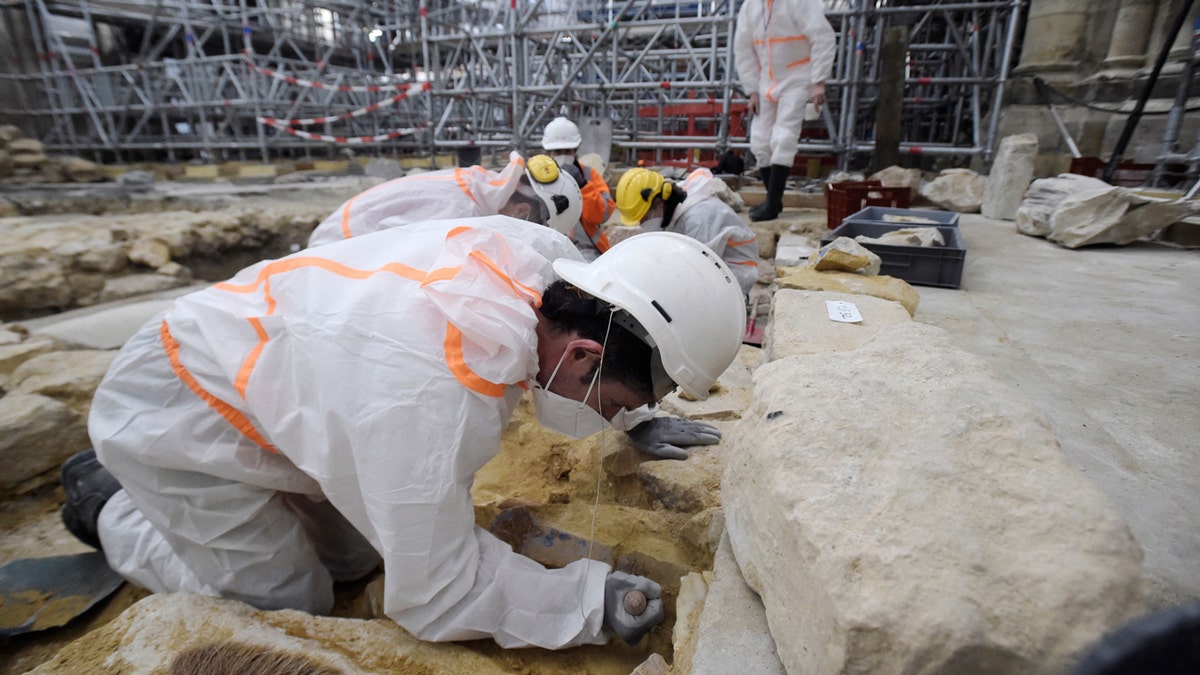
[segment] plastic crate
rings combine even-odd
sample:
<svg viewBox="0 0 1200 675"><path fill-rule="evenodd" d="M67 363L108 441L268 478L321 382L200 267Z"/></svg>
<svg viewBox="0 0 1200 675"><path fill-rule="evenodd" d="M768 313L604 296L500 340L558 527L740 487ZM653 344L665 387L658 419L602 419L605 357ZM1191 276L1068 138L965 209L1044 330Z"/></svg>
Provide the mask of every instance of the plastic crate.
<svg viewBox="0 0 1200 675"><path fill-rule="evenodd" d="M960 289L966 251L958 227L944 225L936 225L947 245L941 247L927 247L862 243L864 247L879 255L882 261L880 274L901 278L911 284ZM822 246L839 237L848 237L852 239L860 235L875 238L889 232L922 225L873 223L848 221L822 237Z"/></svg>
<svg viewBox="0 0 1200 675"><path fill-rule="evenodd" d="M843 181L832 183L826 183L825 188L827 215L827 228L833 229L839 226L849 216L869 206L879 206L901 208L907 208L911 203L911 189L907 187L884 187L880 181Z"/></svg>
<svg viewBox="0 0 1200 675"><path fill-rule="evenodd" d="M843 222L861 222L903 226L901 227L944 226L957 227L959 222L960 214L952 211L922 210L873 206L869 206L845 218ZM931 221L927 223L913 222L909 223L897 222L892 222L886 219L890 216L902 216L922 218Z"/></svg>

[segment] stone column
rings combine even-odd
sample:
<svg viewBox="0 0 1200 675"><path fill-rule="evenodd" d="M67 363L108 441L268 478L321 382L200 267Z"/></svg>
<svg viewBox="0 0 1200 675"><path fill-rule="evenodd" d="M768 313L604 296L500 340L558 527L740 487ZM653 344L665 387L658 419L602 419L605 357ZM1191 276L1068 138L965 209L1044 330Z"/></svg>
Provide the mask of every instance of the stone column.
<svg viewBox="0 0 1200 675"><path fill-rule="evenodd" d="M1179 61L1185 59L1188 53L1189 46L1197 27L1197 21L1200 16L1200 2L1194 2L1189 12L1188 17L1172 45L1172 50L1169 56L1172 61Z"/></svg>
<svg viewBox="0 0 1200 675"><path fill-rule="evenodd" d="M1107 68L1138 68L1146 63L1146 52L1156 13L1156 0L1121 0L1114 24L1107 54L1103 65Z"/></svg>
<svg viewBox="0 0 1200 675"><path fill-rule="evenodd" d="M1084 60L1087 44L1088 18L1092 3L1075 0L1032 0L1027 22L1019 70L1028 72L1069 71L1078 68Z"/></svg>

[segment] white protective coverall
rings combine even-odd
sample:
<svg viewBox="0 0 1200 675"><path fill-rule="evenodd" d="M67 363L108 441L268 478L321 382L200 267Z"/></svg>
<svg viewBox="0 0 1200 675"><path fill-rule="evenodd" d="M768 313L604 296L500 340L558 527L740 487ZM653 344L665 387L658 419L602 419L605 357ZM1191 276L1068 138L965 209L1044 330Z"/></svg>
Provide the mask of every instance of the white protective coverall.
<svg viewBox="0 0 1200 675"><path fill-rule="evenodd" d="M750 147L759 168L771 165L792 166L812 84L825 81L831 72L836 46L836 36L825 15L821 0L746 0L739 9L734 45L736 69L740 81L747 94L759 94L759 111L750 124Z"/></svg>
<svg viewBox="0 0 1200 675"><path fill-rule="evenodd" d="M677 206L670 222L655 230L679 233L702 242L716 253L727 263L739 282L744 295L749 293L758 279L758 257L757 236L728 205L713 194L721 185L709 170L701 168L690 173L678 186L687 193L686 199ZM651 231L644 226L643 231Z"/></svg>
<svg viewBox="0 0 1200 675"><path fill-rule="evenodd" d="M349 238L383 229L383 220L389 219L389 227L440 219L496 215L509 201L519 184L525 168L525 160L517 155L498 173L476 166L442 170L395 179L376 186L349 199L316 227L309 238L309 247Z"/></svg>
<svg viewBox="0 0 1200 675"><path fill-rule="evenodd" d="M99 520L100 539L110 565L126 578L155 592L187 591L239 599L259 607L328 612L333 604L332 580L361 577L382 559L385 572L385 612L420 639L439 641L491 637L502 646L556 648L603 641L603 593L608 565L587 560L549 571L476 526L470 490L475 472L499 451L501 431L538 370L535 305L553 277L552 260L581 258L568 238L550 228L501 216L414 224L334 243L249 267L227 282L183 297L126 343L94 396L88 428L98 456L124 486L106 503Z"/></svg>

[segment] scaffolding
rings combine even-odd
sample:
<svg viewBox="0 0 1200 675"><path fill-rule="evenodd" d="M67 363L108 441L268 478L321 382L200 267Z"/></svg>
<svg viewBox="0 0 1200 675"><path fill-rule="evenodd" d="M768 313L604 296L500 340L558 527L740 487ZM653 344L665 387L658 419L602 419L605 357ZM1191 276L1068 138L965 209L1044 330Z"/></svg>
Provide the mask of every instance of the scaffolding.
<svg viewBox="0 0 1200 675"><path fill-rule="evenodd" d="M301 0L11 0L0 8L0 86L0 116L25 119L50 151L90 156L103 161L233 159L267 161L280 157L327 156L352 148L365 153L434 155L466 148L536 150L543 125L558 114L591 122L626 161L705 163L729 148L747 149L746 99L732 67L732 44L739 1L587 0L392 0L388 2ZM807 124L799 145L800 154L832 156L843 169L871 154L881 67L879 56L883 32L890 25L908 25L902 153L989 158L997 142L998 111L1017 46L1022 0L826 0L827 14L839 40L823 118Z"/></svg>

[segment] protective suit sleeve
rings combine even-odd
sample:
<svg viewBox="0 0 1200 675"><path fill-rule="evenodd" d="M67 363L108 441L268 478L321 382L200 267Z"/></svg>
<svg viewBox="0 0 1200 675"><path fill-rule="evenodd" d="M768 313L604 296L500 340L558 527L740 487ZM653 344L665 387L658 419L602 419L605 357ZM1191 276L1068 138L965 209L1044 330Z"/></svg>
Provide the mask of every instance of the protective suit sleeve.
<svg viewBox="0 0 1200 675"><path fill-rule="evenodd" d="M831 25L824 14L824 4L816 0L801 0L799 11L804 13L803 20L811 49L811 83L823 82L828 79L831 73L836 49L836 35Z"/></svg>
<svg viewBox="0 0 1200 675"><path fill-rule="evenodd" d="M758 93L760 72L761 69L753 42L754 27L758 22L755 15L761 13L761 2L757 2L759 9L755 12L756 0L750 0L743 3L738 13L734 39L734 46L735 68L740 82L747 95Z"/></svg>

